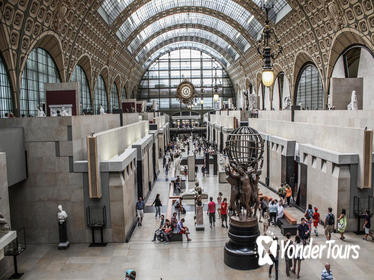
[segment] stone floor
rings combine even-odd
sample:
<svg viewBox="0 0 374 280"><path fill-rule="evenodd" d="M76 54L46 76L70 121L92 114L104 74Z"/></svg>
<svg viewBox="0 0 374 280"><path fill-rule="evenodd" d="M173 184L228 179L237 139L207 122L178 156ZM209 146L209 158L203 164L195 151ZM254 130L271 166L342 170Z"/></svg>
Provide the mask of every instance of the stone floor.
<svg viewBox="0 0 374 280"><path fill-rule="evenodd" d="M109 244L104 248L89 248L87 244L73 244L67 251L58 251L55 245L30 245L19 259L19 270L25 273L23 280L47 280L78 279L92 280L107 279L120 280L127 269L131 268L137 271L137 279L156 280L162 279L166 280L219 279L250 279L257 280L268 279L268 267L264 266L254 271L242 271L234 270L223 264L223 247L228 238L226 229L220 227L220 220L217 221L216 228L210 230L206 215L205 222L205 231L194 231L193 212L188 212L186 216L186 223L191 231L192 242L186 243L185 238L183 243L160 244L151 242L154 230L158 223L153 213L147 213L142 227L136 229L130 242L126 244ZM374 243L363 241L361 236L353 234L347 234L347 241L343 242L339 240L337 234L332 237L339 244L357 244L361 245L360 256L358 260L329 260L334 274L334 279L344 280L357 279L361 280L373 279L374 271ZM209 175L203 178L199 172L198 177L201 185L208 193L216 198L220 190L225 197L229 197L229 184L218 184L218 176ZM320 279L320 274L327 259L320 260L302 260L301 279ZM151 204L156 193L160 193L162 200L166 206L169 182L165 180L164 172L161 172L147 204ZM285 263L281 259L279 279L287 279L285 272ZM272 226L269 231L277 236L281 236L278 228ZM326 242L320 227L320 237L316 238L317 243ZM302 213L294 208L291 208L292 213L300 219ZM260 188L265 193L271 192L267 189ZM294 274L288 279L296 279Z"/></svg>

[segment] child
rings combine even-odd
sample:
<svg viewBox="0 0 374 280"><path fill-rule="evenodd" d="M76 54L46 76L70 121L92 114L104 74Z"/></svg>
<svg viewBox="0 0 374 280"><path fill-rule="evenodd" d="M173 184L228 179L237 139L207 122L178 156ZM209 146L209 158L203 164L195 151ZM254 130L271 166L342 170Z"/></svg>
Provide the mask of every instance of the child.
<svg viewBox="0 0 374 280"><path fill-rule="evenodd" d="M217 209L218 217L219 219L221 215L220 211L221 209L222 197L223 195L220 191L219 194L217 198Z"/></svg>
<svg viewBox="0 0 374 280"><path fill-rule="evenodd" d="M317 229L320 219L320 214L318 212L318 208L316 207L314 208L313 219L314 232L317 238L318 236L318 229Z"/></svg>

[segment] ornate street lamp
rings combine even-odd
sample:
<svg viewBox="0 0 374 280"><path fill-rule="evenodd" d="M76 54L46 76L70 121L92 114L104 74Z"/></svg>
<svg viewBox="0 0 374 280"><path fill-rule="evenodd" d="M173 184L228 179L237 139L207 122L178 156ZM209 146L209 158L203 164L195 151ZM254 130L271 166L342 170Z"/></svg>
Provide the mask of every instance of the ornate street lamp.
<svg viewBox="0 0 374 280"><path fill-rule="evenodd" d="M215 72L215 78L214 76L215 81L214 90L214 94L213 98L214 102L218 102L219 98L218 91L217 76L217 69L216 67L214 68Z"/></svg>
<svg viewBox="0 0 374 280"><path fill-rule="evenodd" d="M270 10L274 8L274 0L262 0L262 8L264 9L266 16L265 26L261 35L261 37L258 43L257 51L262 57L264 61L263 67L262 80L263 84L267 87L273 86L274 81L274 76L273 65L272 60L274 60L282 53L283 49L277 36L275 32L274 28L270 27L269 14ZM273 51L270 45L271 35L275 36L273 37L277 47L277 50Z"/></svg>

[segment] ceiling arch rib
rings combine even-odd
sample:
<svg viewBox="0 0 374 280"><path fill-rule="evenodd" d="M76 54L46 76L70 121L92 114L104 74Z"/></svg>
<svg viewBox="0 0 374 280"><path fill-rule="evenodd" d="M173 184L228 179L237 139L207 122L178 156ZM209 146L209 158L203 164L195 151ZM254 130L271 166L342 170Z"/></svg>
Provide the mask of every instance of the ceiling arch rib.
<svg viewBox="0 0 374 280"><path fill-rule="evenodd" d="M153 2L154 6L166 4L173 7L182 6L208 7L220 11L226 10L229 13L239 15L248 14L253 15L255 19L263 25L265 24L265 15L259 6L260 0L204 0L204 3L200 0L168 0L170 1L162 0L120 0L104 0L99 10L100 13L106 21L107 23L112 25L114 30L116 30L134 13L139 9L151 2ZM280 0L278 2L284 2L287 0Z"/></svg>
<svg viewBox="0 0 374 280"><path fill-rule="evenodd" d="M236 30L252 45L256 45L256 41L246 29L233 19L228 17L224 14L211 9L196 9L196 7L184 7L183 9L177 8L170 9L160 13L154 15L144 22L139 26L134 29L128 37L123 37L122 30L126 27L122 26L117 32L117 36L124 42L125 46L128 46L131 42L133 40L144 30L155 22L161 19L165 18L169 16L174 15L178 16L182 14L194 13L198 13L202 16L210 16L215 15L213 16L217 18L226 23Z"/></svg>
<svg viewBox="0 0 374 280"><path fill-rule="evenodd" d="M159 44L170 39L181 37L187 38L194 37L199 37L214 42L218 45L230 56L235 60L239 57L240 50L237 50L236 46L234 47L228 42L223 39L217 35L211 32L204 30L196 28L178 28L180 29L175 29L167 31L168 32L163 32L150 41L145 45L137 50L137 52L134 52L138 61L143 59L140 57Z"/></svg>
<svg viewBox="0 0 374 280"><path fill-rule="evenodd" d="M225 68L229 65L229 63L225 57L214 49L208 46L198 42L189 41L187 41L182 42L176 42L162 47L151 55L149 57L144 64L144 66L145 72L153 62L160 57L169 52L180 49L191 49L201 51L204 53L213 57Z"/></svg>
<svg viewBox="0 0 374 280"><path fill-rule="evenodd" d="M212 16L198 13L181 13L183 14L172 15L161 18L141 31L131 42L128 47L128 50L132 53L146 42L154 38L156 33L159 34L163 30L171 30L177 28L180 26L202 28L215 33L227 41L231 39L231 44L235 44L244 53L250 46L249 42L243 36L239 31L227 23L220 19Z"/></svg>
<svg viewBox="0 0 374 280"><path fill-rule="evenodd" d="M158 14L161 15L170 10L174 9L174 13L178 13L190 11L203 12L209 10L209 14L219 18L228 18L234 21L237 25L241 26L255 39L258 33L262 28L262 26L254 16L241 6L230 0L177 0L179 1L171 0L154 0L143 5L130 15L123 23L119 29L122 37L125 40L136 30L141 26L144 28L143 24L150 20L151 17L153 22L158 19L153 17Z"/></svg>
<svg viewBox="0 0 374 280"><path fill-rule="evenodd" d="M204 38L198 37L192 37L192 36L187 38L185 37L177 37L163 41L150 50L140 54L141 56L139 61L141 65L145 65L145 63L148 59L150 57L164 47L171 44L179 42L194 42L199 43L199 45L202 50L206 48L216 50L214 51L220 54L220 56L224 57L227 62L227 65L232 64L234 61L232 57L227 54L227 52L214 42L211 41Z"/></svg>

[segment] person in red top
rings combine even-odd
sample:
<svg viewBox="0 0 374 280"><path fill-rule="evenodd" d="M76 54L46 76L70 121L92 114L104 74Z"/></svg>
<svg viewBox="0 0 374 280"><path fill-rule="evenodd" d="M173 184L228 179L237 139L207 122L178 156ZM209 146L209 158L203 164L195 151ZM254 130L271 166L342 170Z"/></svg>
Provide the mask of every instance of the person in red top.
<svg viewBox="0 0 374 280"><path fill-rule="evenodd" d="M318 209L316 206L314 209L313 217L312 215L313 220L314 232L316 236L318 236L318 232L317 228L320 220L320 214L318 213Z"/></svg>
<svg viewBox="0 0 374 280"><path fill-rule="evenodd" d="M224 228L224 227L228 228L227 223L227 198L224 198L222 203L221 204L220 214L221 214L222 227ZM224 221L226 224L226 226L224 226Z"/></svg>
<svg viewBox="0 0 374 280"><path fill-rule="evenodd" d="M209 215L210 228L214 227L215 225L215 219L216 205L214 201L213 202L213 197L210 197L210 202L208 204L208 210L207 214Z"/></svg>

